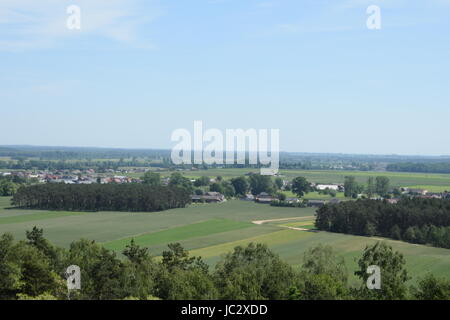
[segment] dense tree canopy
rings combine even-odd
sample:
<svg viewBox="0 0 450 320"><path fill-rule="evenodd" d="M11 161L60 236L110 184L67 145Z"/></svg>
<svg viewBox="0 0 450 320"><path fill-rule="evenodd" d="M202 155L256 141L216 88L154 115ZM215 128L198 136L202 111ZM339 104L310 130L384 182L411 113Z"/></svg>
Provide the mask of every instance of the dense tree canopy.
<svg viewBox="0 0 450 320"><path fill-rule="evenodd" d="M250 190L253 195L257 195L263 192L265 192L269 194L274 194L276 190L276 187L270 176L267 175L253 174L249 177Z"/></svg>
<svg viewBox="0 0 450 320"><path fill-rule="evenodd" d="M326 231L359 235L366 236L378 236L387 237L410 242L424 244L430 244L439 247L450 248L450 200L442 199L428 199L415 198L411 199L402 199L396 204L391 204L385 201L375 200L367 200L347 201L332 205L326 205L318 210L315 224L318 229Z"/></svg>
<svg viewBox="0 0 450 320"><path fill-rule="evenodd" d="M350 295L347 281L348 275L344 260L336 255L331 246L326 246L319 244L305 252L300 271L300 280L298 288L294 288L291 292L291 299L310 300L331 300L348 299Z"/></svg>
<svg viewBox="0 0 450 320"><path fill-rule="evenodd" d="M383 176L380 176L376 177L376 193L381 196L384 196L388 194L390 185L390 181L389 178Z"/></svg>
<svg viewBox="0 0 450 320"><path fill-rule="evenodd" d="M38 184L40 185L25 186L20 188L14 196L12 200L13 205L26 208L53 210L80 211L158 211L173 208L185 207L190 201L190 192L186 189L175 186L160 186L154 187L142 184L101 184L81 185L59 184Z"/></svg>
<svg viewBox="0 0 450 320"><path fill-rule="evenodd" d="M357 182L355 177L353 176L347 176L345 177L344 186L344 195L347 197L351 197L356 198L359 194L363 192L364 188L365 187Z"/></svg>
<svg viewBox="0 0 450 320"><path fill-rule="evenodd" d="M297 196L302 197L307 193L311 191L312 191L312 189L310 183L303 177L297 177L293 179L292 184L292 192L296 194Z"/></svg>
<svg viewBox="0 0 450 320"><path fill-rule="evenodd" d="M143 184L156 187L157 186L161 186L161 176L159 173L155 172L147 171L141 178Z"/></svg>
<svg viewBox="0 0 450 320"><path fill-rule="evenodd" d="M238 177L231 179L231 183L235 189L236 195L245 196L249 189L249 184L246 178L247 177L241 176L239 177Z"/></svg>
<svg viewBox="0 0 450 320"><path fill-rule="evenodd" d="M279 256L270 251L266 245L250 243L247 247L237 246L233 252L228 254L217 266L214 275L215 281L219 290L220 298L225 299L245 299L249 300L262 299L287 299L289 296L289 289L296 281L296 274L291 266L281 260Z"/></svg>

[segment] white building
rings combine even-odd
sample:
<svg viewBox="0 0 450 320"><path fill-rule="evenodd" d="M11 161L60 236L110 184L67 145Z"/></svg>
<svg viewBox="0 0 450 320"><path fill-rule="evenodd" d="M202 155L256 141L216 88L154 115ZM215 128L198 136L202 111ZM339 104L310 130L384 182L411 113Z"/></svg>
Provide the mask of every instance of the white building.
<svg viewBox="0 0 450 320"><path fill-rule="evenodd" d="M328 189L332 190L339 191L339 185L322 184L318 184L316 187L316 189L320 190L324 190Z"/></svg>

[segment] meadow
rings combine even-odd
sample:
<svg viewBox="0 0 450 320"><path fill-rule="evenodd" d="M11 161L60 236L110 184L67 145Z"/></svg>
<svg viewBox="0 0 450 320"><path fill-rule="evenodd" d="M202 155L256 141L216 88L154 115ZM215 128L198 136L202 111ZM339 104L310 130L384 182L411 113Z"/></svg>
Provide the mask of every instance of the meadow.
<svg viewBox="0 0 450 320"><path fill-rule="evenodd" d="M30 230L34 225L44 229L45 236L56 245L68 247L72 241L84 238L94 240L117 252L118 256L133 237L137 243L148 248L153 255L159 257L169 242L179 242L194 255L202 256L209 265L214 266L223 255L233 250L235 246L256 242L265 243L285 260L296 267L301 264L303 253L309 248L320 243L331 245L345 259L351 281L357 283L353 273L357 266L356 262L365 246L383 240L405 255L413 283L428 272L450 278L450 250L406 243L398 241L312 231L315 209L309 208L291 208L277 207L245 201L233 200L218 204L194 204L186 208L151 213L101 212L78 213L74 212L56 212L33 210L6 209L9 205L9 198L0 198L0 233L10 232L18 239L25 239L25 230ZM308 229L303 232L294 228Z"/></svg>

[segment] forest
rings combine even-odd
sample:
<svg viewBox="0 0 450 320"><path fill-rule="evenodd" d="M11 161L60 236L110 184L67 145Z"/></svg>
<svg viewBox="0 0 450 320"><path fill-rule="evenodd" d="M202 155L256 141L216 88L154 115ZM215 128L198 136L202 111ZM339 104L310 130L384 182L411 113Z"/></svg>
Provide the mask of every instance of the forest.
<svg viewBox="0 0 450 320"><path fill-rule="evenodd" d="M152 186L144 184L105 184L75 185L60 183L49 183L20 187L14 195L12 199L12 204L18 207L32 209L76 211L139 211L144 212L159 211L174 208L182 208L191 202L190 192L186 189L175 186Z"/></svg>
<svg viewBox="0 0 450 320"><path fill-rule="evenodd" d="M325 231L365 236L379 236L421 244L427 244L438 247L450 248L450 200L440 199L404 198L396 204L391 204L384 200L362 200L342 202L338 204L326 205L318 210L315 224L317 229Z"/></svg>

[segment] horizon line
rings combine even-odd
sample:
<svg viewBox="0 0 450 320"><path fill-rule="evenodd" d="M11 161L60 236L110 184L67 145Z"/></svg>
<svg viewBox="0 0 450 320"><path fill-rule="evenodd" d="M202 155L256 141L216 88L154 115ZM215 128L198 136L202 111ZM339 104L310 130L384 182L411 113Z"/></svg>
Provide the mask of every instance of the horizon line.
<svg viewBox="0 0 450 320"><path fill-rule="evenodd" d="M318 155L346 155L357 156L396 157L412 157L435 158L450 158L450 154L431 155L429 154L399 154L377 153L357 153L335 152L319 152L297 151L279 151L279 153L297 154ZM93 146L72 146L50 145L38 145L16 144L9 145L0 145L0 148L4 147L9 148L27 147L38 148L55 148L94 149L126 150L143 151L171 151L171 148L135 147L115 147ZM191 152L198 151L202 151L192 149ZM244 152L251 152L247 150ZM259 152L257 151L251 151L252 152ZM223 152L227 152L225 149ZM235 150L231 152L236 152Z"/></svg>

